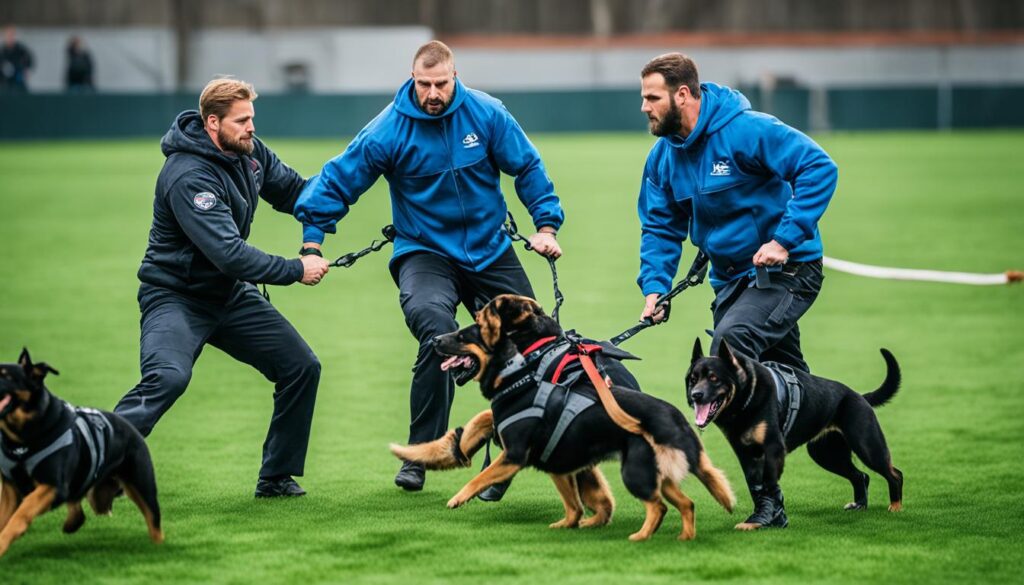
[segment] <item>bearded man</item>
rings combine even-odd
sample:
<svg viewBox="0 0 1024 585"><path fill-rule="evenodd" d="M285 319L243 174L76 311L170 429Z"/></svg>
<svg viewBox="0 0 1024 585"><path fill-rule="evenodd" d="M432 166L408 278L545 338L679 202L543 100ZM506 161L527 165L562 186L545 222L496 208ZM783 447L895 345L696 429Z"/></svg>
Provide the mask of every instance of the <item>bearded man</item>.
<svg viewBox="0 0 1024 585"><path fill-rule="evenodd" d="M328 262L314 254L289 259L268 254L246 243L260 196L280 212L291 214L306 181L255 136L253 100L258 96L251 84L235 79L214 79L202 91L198 110L180 113L160 143L166 159L156 184L153 219L148 245L138 273L141 320L140 359L141 381L119 401L114 411L128 420L146 437L189 384L194 363L207 343L254 367L275 384L273 415L263 448L262 464L255 493L257 497L298 496L306 494L292 476L302 476L321 364L303 339L254 284L317 284L328 271Z"/></svg>
<svg viewBox="0 0 1024 585"><path fill-rule="evenodd" d="M436 39L420 47L414 55L411 78L397 91L394 101L362 129L342 154L327 162L319 176L313 177L296 204L295 215L303 224L304 248L317 248L367 189L383 176L389 184L396 237L390 271L400 291L400 302L409 330L420 343L411 385L409 443L431 442L445 434L454 394L453 381L433 347L432 338L459 329L454 317L460 302L473 314L498 294L511 293L534 297L534 292L503 228L507 209L500 187L500 173L515 177L515 190L538 231L528 239L536 253L557 258L562 254L555 235L565 216L539 154L503 103L483 92L468 88L457 77L453 52ZM426 473L420 464L404 463L394 483L408 491L422 490ZM491 487L479 496L490 501L500 499L507 485Z"/></svg>
<svg viewBox="0 0 1024 585"><path fill-rule="evenodd" d="M695 62L678 52L654 57L641 71L642 112L647 116L651 133L659 138L648 155L637 204L641 226L639 285L646 300L641 318L665 319L665 310L656 300L671 289L686 237L711 259L710 281L716 295L712 305L714 329L711 352L715 356L723 339L731 350L757 361L773 361L809 372L802 354L798 321L814 303L822 284L822 240L817 226L837 186L837 166L822 148L807 136L770 115L751 110L750 102L738 91L714 83L700 83ZM781 490L766 494L759 471L744 469L749 488L757 507L747 523L783 528L787 524Z"/></svg>

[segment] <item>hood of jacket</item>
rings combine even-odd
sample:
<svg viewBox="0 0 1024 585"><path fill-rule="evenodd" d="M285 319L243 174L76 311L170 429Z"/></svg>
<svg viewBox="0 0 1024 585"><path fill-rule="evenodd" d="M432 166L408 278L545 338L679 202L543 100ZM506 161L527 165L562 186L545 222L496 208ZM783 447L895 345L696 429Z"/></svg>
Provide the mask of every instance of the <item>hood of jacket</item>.
<svg viewBox="0 0 1024 585"><path fill-rule="evenodd" d="M748 99L736 90L713 83L701 83L701 108L696 126L693 130L685 139L677 134L665 138L670 145L677 148L687 148L701 140L706 135L711 135L719 130L743 112L751 109L751 105Z"/></svg>
<svg viewBox="0 0 1024 585"><path fill-rule="evenodd" d="M215 145L206 131L201 117L198 111L190 110L182 112L178 115L161 141L161 149L164 155L168 157L176 153L189 153L228 163L233 162L237 157L222 151Z"/></svg>

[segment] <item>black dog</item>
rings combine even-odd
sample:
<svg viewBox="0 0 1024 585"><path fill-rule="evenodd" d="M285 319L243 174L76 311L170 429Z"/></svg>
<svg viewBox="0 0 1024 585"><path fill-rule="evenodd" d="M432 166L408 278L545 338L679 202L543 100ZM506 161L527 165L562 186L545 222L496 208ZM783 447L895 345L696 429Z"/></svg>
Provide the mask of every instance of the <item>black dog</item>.
<svg viewBox="0 0 1024 585"><path fill-rule="evenodd" d="M86 497L96 514L110 514L114 497L121 488L143 512L152 541L163 542L153 465L144 439L132 425L118 415L85 408L74 408L50 393L43 383L46 374L59 373L45 363L32 363L28 350L23 350L17 364L0 364L0 469L2 476L0 495L0 555L6 553L11 543L22 535L37 516L66 502L68 506L68 515L63 527L64 533L75 533L86 520L80 501Z"/></svg>
<svg viewBox="0 0 1024 585"><path fill-rule="evenodd" d="M779 484L786 454L804 444L813 460L825 469L848 479L854 489L854 501L846 506L847 510L866 509L869 476L856 468L851 459L851 450L869 468L886 478L889 488L891 512L902 509L903 472L893 466L885 438L873 409L888 402L898 390L901 378L898 363L888 350L880 349L887 366L886 378L878 390L862 395L840 383L774 364L778 376L766 366L731 352L726 342L722 341L718 357L704 357L699 337L694 345L691 364L686 377L687 401L695 410L695 422L701 429L713 422L722 430L735 452L743 469L755 507L753 514L735 528L745 530L789 525Z"/></svg>
<svg viewBox="0 0 1024 585"><path fill-rule="evenodd" d="M680 540L695 538L694 504L678 487L687 472L695 474L721 505L731 512L735 499L728 482L707 456L700 441L679 410L670 404L632 389L610 388L590 360L592 355L610 354L614 348L572 341L532 298L501 294L478 312L476 324L436 339L437 352L450 356L443 367L453 372L457 381L479 380L484 397L490 400L493 408L477 415L470 423L433 442L405 447L392 445L392 451L403 460L418 462L435 469L469 465L469 458L496 430L505 451L447 502L451 509L462 505L491 485L512 478L520 469L531 466L550 473L563 500L567 517L551 527L598 526L611 519L611 495L595 465L614 455L622 456L621 475L629 491L646 505L644 526L629 539L646 540L658 529L667 511L663 497L680 511L683 524ZM597 514L581 522L584 503ZM576 474L581 470L592 470L593 474Z"/></svg>

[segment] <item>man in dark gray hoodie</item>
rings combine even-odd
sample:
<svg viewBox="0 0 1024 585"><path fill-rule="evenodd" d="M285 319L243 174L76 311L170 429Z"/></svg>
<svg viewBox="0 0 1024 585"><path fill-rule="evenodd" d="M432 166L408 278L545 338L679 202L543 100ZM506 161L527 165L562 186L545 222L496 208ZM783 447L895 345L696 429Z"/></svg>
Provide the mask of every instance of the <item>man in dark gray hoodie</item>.
<svg viewBox="0 0 1024 585"><path fill-rule="evenodd" d="M123 397L114 410L146 435L186 389L195 361L207 343L256 368L275 384L274 410L263 450L263 460L255 495L259 497L299 496L305 493L291 476L302 475L321 366L312 351L288 321L257 290L255 283L285 285L297 282L315 286L328 271L328 264L317 251L301 250L299 258L288 259L264 253L246 242L260 196L277 210L289 215L306 181L254 136L254 90L250 84L235 79L215 79L206 86L200 98L200 111L181 112L160 144L166 160L157 181L149 243L138 274L141 283L138 296L141 312L140 383Z"/></svg>

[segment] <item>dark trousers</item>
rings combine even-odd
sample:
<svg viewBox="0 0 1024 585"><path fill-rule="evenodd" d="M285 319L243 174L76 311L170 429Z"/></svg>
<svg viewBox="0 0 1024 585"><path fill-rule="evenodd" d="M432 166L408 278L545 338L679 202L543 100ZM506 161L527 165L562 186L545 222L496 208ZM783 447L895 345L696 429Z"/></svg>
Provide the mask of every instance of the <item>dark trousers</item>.
<svg viewBox="0 0 1024 585"><path fill-rule="evenodd" d="M120 400L114 411L128 420L145 436L149 434L159 419L185 391L191 377L193 366L207 342L240 361L253 366L275 385L273 413L264 445L260 478L268 478L283 475L302 476L320 373L320 364L310 348L286 319L250 284L238 284L226 304L201 300L160 287L143 284L139 292L141 318L140 361L141 381Z"/></svg>
<svg viewBox="0 0 1024 585"><path fill-rule="evenodd" d="M438 255L422 252L400 258L391 269L400 290L400 302L408 328L419 342L419 349L413 372L410 394L410 416L409 444L431 441L442 436L447 430L450 410L454 399L454 384L450 374L441 370L442 358L434 350L431 340L436 336L458 330L455 316L458 305L463 304L473 315L494 297L506 293L517 294L534 298L534 293L527 276L513 250L509 248L501 257L483 271L472 272L460 267L450 260Z"/></svg>
<svg viewBox="0 0 1024 585"><path fill-rule="evenodd" d="M721 341L725 339L731 350L757 361L778 361L809 372L800 347L800 334L797 322L810 307L819 293L823 279L821 259L812 262L787 264L781 272L771 272L771 286L759 289L747 278L736 279L716 291L716 297L711 306L714 320L714 334L711 350L712 355L716 355Z"/></svg>

